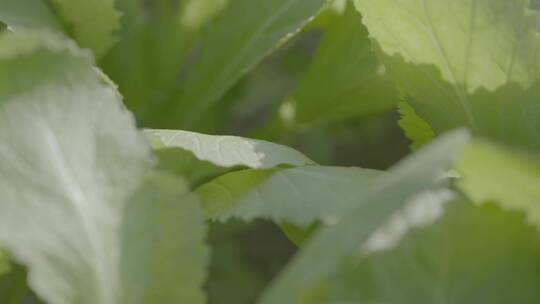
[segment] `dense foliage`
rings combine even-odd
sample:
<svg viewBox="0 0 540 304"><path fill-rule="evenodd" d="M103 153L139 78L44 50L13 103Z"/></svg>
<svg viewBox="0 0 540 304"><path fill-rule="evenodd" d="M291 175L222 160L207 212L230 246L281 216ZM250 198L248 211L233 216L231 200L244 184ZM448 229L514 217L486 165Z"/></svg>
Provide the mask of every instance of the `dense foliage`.
<svg viewBox="0 0 540 304"><path fill-rule="evenodd" d="M0 303L103 304L131 303L301 304L392 303L540 303L540 39L540 1L509 0L0 0L0 177Z"/></svg>

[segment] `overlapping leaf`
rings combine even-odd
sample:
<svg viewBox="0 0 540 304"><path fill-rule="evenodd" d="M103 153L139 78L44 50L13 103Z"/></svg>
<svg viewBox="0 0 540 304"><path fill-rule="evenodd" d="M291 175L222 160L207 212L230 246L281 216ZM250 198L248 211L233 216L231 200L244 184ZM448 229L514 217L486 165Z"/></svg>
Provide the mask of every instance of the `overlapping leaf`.
<svg viewBox="0 0 540 304"><path fill-rule="evenodd" d="M237 81L281 43L297 32L324 4L325 0L272 0L261 2L248 0L237 0L229 2L225 8L208 27L200 47L200 53L191 71L193 72L184 83L181 90L171 106L173 110L168 115L168 124L176 128L191 129L201 123L200 119L219 99Z"/></svg>
<svg viewBox="0 0 540 304"><path fill-rule="evenodd" d="M46 28L54 31L63 32L76 40L80 46L92 49L97 56L101 56L114 43L113 32L117 30L119 26L119 14L114 8L114 0L93 0L89 1L83 0L5 0L0 3L0 20L15 28L22 27L37 28L35 29Z"/></svg>
<svg viewBox="0 0 540 304"><path fill-rule="evenodd" d="M327 303L440 303L477 303L481 302L498 303L537 303L540 298L540 293L536 287L540 281L540 260L537 253L540 248L540 242L536 230L525 223L523 214L504 211L494 205L475 206L462 198L446 204L444 215L432 225L412 230L400 240L399 246L390 250L376 252L368 256L358 255L343 265L342 271L328 282L326 291Z"/></svg>
<svg viewBox="0 0 540 304"><path fill-rule="evenodd" d="M291 148L270 142L233 136L216 136L186 131L174 130L146 130L145 132L150 138L155 148L178 148L192 152L194 156L200 160L207 161L221 167L245 167L255 169L266 169L276 167L280 165L299 166L311 165L315 163L299 152Z"/></svg>
<svg viewBox="0 0 540 304"><path fill-rule="evenodd" d="M287 102L294 110L294 117L285 122L303 127L313 124L332 121L337 121L356 116L361 116L388 109L397 104L398 100L398 93L393 84L385 74L384 68L372 50L367 31L362 24L360 15L350 4L342 13L331 9L328 13L326 31L311 65L306 75Z"/></svg>
<svg viewBox="0 0 540 304"><path fill-rule="evenodd" d="M375 230L396 211L400 209L409 199L420 191L434 186L434 181L441 173L451 165L463 148L467 135L461 130L437 141L396 166L387 176L383 176L378 179L361 195L357 197L357 204L353 204L337 224L332 226L323 227L304 245L303 249L264 294L260 302L264 304L277 303L293 303L299 300L303 292L315 286L321 281L336 271L341 260L354 252L356 248L366 241Z"/></svg>
<svg viewBox="0 0 540 304"><path fill-rule="evenodd" d="M537 32L538 14L528 10L528 0L461 0L449 2L442 0L427 1L407 0L386 0L380 1L354 0L363 17L363 21L380 51L387 69L407 96L407 100L419 116L428 122L436 133L460 126L468 126L473 133L490 137L509 144L518 145L540 150L540 139L537 135L540 125L540 106L538 102L540 95L540 58L538 54L540 47L540 40Z"/></svg>
<svg viewBox="0 0 540 304"><path fill-rule="evenodd" d="M134 125L133 117L121 106L118 94L106 79L93 68L91 58L74 45L48 33L19 31L0 35L0 156L0 243L13 255L14 259L29 267L29 284L47 303L90 303L95 304L177 302L202 303L204 298L199 288L204 276L206 249L201 242L205 232L201 212L195 202L180 198L188 191L177 179L147 173L152 167L149 147Z"/></svg>
<svg viewBox="0 0 540 304"><path fill-rule="evenodd" d="M356 168L310 166L287 169L259 170L246 170L229 173L215 179L199 187L195 193L201 202L206 213L209 218L225 221L234 218L249 220L260 218L269 219L277 223L286 223L304 227L319 221L326 224L334 224L349 207L367 190L375 178L381 175L380 171Z"/></svg>
<svg viewBox="0 0 540 304"><path fill-rule="evenodd" d="M475 202L480 203L491 201L501 204L506 209L526 212L528 220L533 224L540 228L540 159L533 155L521 153L483 141L476 141L465 150L464 156L458 167L462 176L458 183L459 188Z"/></svg>

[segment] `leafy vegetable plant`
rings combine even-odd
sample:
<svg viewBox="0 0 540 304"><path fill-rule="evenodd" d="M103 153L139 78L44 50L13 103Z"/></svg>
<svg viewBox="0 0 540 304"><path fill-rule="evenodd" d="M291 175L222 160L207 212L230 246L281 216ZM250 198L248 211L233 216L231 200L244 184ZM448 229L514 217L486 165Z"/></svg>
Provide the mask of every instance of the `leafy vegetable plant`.
<svg viewBox="0 0 540 304"><path fill-rule="evenodd" d="M133 303L258 303L262 304L425 303L540 303L540 46L538 2L523 0L181 0L0 0L0 183L0 303L102 304ZM294 257L264 276L241 252L234 231L251 231L238 222L273 222L294 245ZM402 156L392 143L381 144L372 138L385 138L398 124L411 142L411 151ZM369 165L347 166L341 151ZM350 147L360 142L366 145L360 154ZM374 151L378 161L366 160L367 151ZM270 241L260 236L254 247Z"/></svg>

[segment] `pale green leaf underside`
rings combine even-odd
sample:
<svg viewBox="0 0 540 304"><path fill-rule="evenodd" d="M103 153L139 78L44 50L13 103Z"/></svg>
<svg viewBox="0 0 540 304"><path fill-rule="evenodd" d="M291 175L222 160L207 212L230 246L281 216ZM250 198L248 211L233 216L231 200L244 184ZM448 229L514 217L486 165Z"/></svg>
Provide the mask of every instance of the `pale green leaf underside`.
<svg viewBox="0 0 540 304"><path fill-rule="evenodd" d="M195 193L201 202L208 218L224 221L234 218L245 220L251 220L260 218L269 219L279 223L288 223L303 227L319 221L326 224L334 224L341 216L371 184L373 180L381 175L380 171L356 168L332 167L309 166L289 169L257 170L245 170L225 174L198 188Z"/></svg>
<svg viewBox="0 0 540 304"><path fill-rule="evenodd" d="M328 303L375 303L396 304L439 303L462 303L466 304L481 303L537 303L540 299L540 291L536 287L540 282L540 259L538 255L540 244L536 230L524 223L523 215L504 211L493 205L475 206L461 199L447 204L443 217L432 225L412 230L400 240L399 246L392 250L377 252L367 257L359 256L344 264L341 272L328 281Z"/></svg>
<svg viewBox="0 0 540 304"><path fill-rule="evenodd" d="M301 153L291 148L270 142L233 136L218 136L178 130L145 130L145 133L150 139L154 148L158 149L163 148L180 148L192 152L198 159L210 162L221 167L233 167L240 166L255 169L264 169L276 167L280 165L301 166L314 164L312 161Z"/></svg>
<svg viewBox="0 0 540 304"><path fill-rule="evenodd" d="M191 128L197 124L200 117L216 103L225 92L283 41L291 37L323 6L325 0L267 0L263 2L248 0L235 0L229 2L207 29L200 47L201 51L192 69L193 72L185 82L179 96L180 102L174 105L174 110L169 113L171 124L179 125L183 128Z"/></svg>
<svg viewBox="0 0 540 304"><path fill-rule="evenodd" d="M114 42L113 32L119 29L119 14L114 8L114 0L2 0L0 4L0 20L15 28L20 27L39 29L48 29L53 31L62 32L70 36L78 42L80 46L92 49L97 56L101 56Z"/></svg>
<svg viewBox="0 0 540 304"><path fill-rule="evenodd" d="M540 228L540 159L534 156L523 154L483 141L477 141L466 148L464 155L458 166L459 171L462 176L458 183L459 188L475 202L480 203L491 201L495 202L507 209L525 212L530 223Z"/></svg>
<svg viewBox="0 0 540 304"><path fill-rule="evenodd" d="M490 137L509 144L518 145L540 150L540 139L537 135L540 125L540 107L538 103L540 96L540 55L540 40L537 32L538 16L527 9L527 0L458 0L449 2L444 0L384 0L380 1L354 0L363 17L363 21L380 51L385 66L405 94L406 99L420 117L427 121L437 134L461 126L467 126L476 134Z"/></svg>
<svg viewBox="0 0 540 304"><path fill-rule="evenodd" d="M322 40L309 69L297 88L289 99L295 108L295 114L294 121L290 122L304 127L312 124L330 122L342 120L356 116L368 115L380 111L387 110L396 105L398 101L398 93L393 84L385 74L384 68L373 51L365 28L362 24L360 14L353 8L351 3L343 12L326 11L329 20Z"/></svg>
<svg viewBox="0 0 540 304"><path fill-rule="evenodd" d="M172 295L164 302L175 303L179 299L193 299L193 303L203 303L199 288L204 272L204 258L202 217L195 203L179 205L170 215L160 207L170 205L187 191L181 182L176 182L177 196L169 194L171 186L162 186L162 179L145 178L151 166L150 150L143 136L136 130L132 116L123 108L118 94L92 66L92 61L72 44L50 34L20 31L0 35L0 213L0 244L29 269L29 284L39 297L52 304L86 304L153 303L163 295ZM154 284L163 280L171 280L184 287ZM192 221L178 221L172 214L190 217ZM169 238L175 231L173 241L155 243L158 238ZM185 270L191 274L187 282L182 269L186 262L190 267ZM134 237L132 226L144 232ZM145 217L153 213L157 217Z"/></svg>
<svg viewBox="0 0 540 304"><path fill-rule="evenodd" d="M356 204L352 204L340 221L335 225L320 228L313 237L308 240L301 251L270 287L260 300L262 304L294 303L299 300L302 293L318 284L322 280L337 271L340 261L345 257L353 253L362 243L366 241L373 231L406 203L409 199L420 191L434 186L434 181L442 172L450 167L466 143L468 137L465 131L457 131L443 137L397 165L390 173L379 178L361 195L357 197Z"/></svg>

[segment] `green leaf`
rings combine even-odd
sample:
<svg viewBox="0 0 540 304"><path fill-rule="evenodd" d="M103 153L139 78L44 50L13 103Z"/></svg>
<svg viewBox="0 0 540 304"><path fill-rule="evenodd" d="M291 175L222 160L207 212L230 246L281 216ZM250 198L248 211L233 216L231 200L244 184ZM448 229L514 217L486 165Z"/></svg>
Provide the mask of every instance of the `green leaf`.
<svg viewBox="0 0 540 304"><path fill-rule="evenodd" d="M30 303L34 304L43 303L36 299L36 298L30 290L27 284L27 271L23 266L14 264L11 268L11 270L8 274L0 275L0 303L7 304L13 304Z"/></svg>
<svg viewBox="0 0 540 304"><path fill-rule="evenodd" d="M8 255L3 251L0 250L0 276L1 276L9 272L11 268Z"/></svg>
<svg viewBox="0 0 540 304"><path fill-rule="evenodd" d="M421 1L415 0L386 0L380 1L354 0L363 17L363 21L380 51L385 66L405 95L408 102L420 117L429 123L436 134L461 126L468 126L473 133L495 139L511 145L519 145L540 151L540 138L536 135L540 126L540 108L537 101L540 97L540 58L537 54L540 47L540 40L537 32L538 14L528 10L526 0L461 0L449 2L444 0Z"/></svg>
<svg viewBox="0 0 540 304"><path fill-rule="evenodd" d="M302 293L316 286L323 280L336 271L342 259L351 254L386 220L396 211L400 209L409 199L420 191L433 187L437 177L451 166L457 156L461 151L467 140L467 133L463 131L456 131L441 138L391 169L389 175L384 175L373 181L368 189L356 197L356 204L352 204L337 224L320 228L305 244L302 251L293 259L291 263L273 283L262 297L260 304L283 303L294 303L300 299Z"/></svg>
<svg viewBox="0 0 540 304"><path fill-rule="evenodd" d="M192 189L197 187L204 183L208 182L214 178L235 169L236 168L225 168L217 166L209 162L198 159L194 154L189 151L178 148L166 148L157 150L154 153L158 160L158 170L172 174L181 177L187 181Z"/></svg>
<svg viewBox="0 0 540 304"><path fill-rule="evenodd" d="M115 40L113 33L119 29L119 14L114 7L114 0L95 0L91 1L85 0L51 0L54 9L65 25L68 34L78 42L81 47L92 49L97 58L101 56L114 44Z"/></svg>
<svg viewBox="0 0 540 304"><path fill-rule="evenodd" d="M175 1L171 0L147 1L117 0L117 7L122 13L122 25L118 35L118 41L103 58L100 63L105 72L117 83L128 107L136 116L139 123L144 126L161 127L166 104L173 96L178 86L178 77L182 70L182 66L188 64L190 51L199 37L200 28L207 17L199 16L199 9L204 10L206 14L219 9L215 0L205 0Z"/></svg>
<svg viewBox="0 0 540 304"><path fill-rule="evenodd" d="M358 255L344 264L339 274L329 280L332 303L401 303L406 304L429 303L537 303L540 299L540 292L536 287L540 282L540 261L538 254L540 243L537 231L524 223L522 214L511 212L505 212L494 205L475 206L461 198L446 205L444 216L431 225L412 230L400 240L400 245L391 250L379 251L367 257Z"/></svg>
<svg viewBox="0 0 540 304"><path fill-rule="evenodd" d="M81 47L92 49L98 57L104 54L107 50L114 42L113 32L119 29L119 14L114 8L114 0L20 0L3 0L0 4L0 20L15 28L22 27L38 29L46 28L53 31L62 32L70 36L78 42Z"/></svg>
<svg viewBox="0 0 540 304"><path fill-rule="evenodd" d="M401 102L398 104L401 117L398 123L400 127L404 130L406 137L412 141L411 148L412 150L416 150L425 145L434 138L434 133L430 126L423 119L418 116L413 108L406 102Z"/></svg>
<svg viewBox="0 0 540 304"><path fill-rule="evenodd" d="M250 0L236 0L230 2L209 26L206 30L200 48L197 61L191 69L192 72L179 91L177 98L173 98L172 110L168 113L168 125L175 128L192 129L202 122L200 118L244 75L279 45L294 35L323 5L326 0L268 0L263 3Z"/></svg>
<svg viewBox="0 0 540 304"><path fill-rule="evenodd" d="M174 130L145 130L145 134L150 138L154 148L180 148L192 152L194 156L201 160L208 161L219 167L232 167L241 166L256 169L266 169L276 167L281 165L300 166L311 165L315 163L299 152L291 148L273 143L264 141L233 136L216 136L186 131Z"/></svg>
<svg viewBox="0 0 540 304"><path fill-rule="evenodd" d="M119 95L107 79L97 72L90 57L70 43L48 33L20 31L16 34L6 33L0 36L0 200L0 243L16 260L29 267L29 285L47 303L90 303L95 304L177 302L202 303L204 299L200 289L204 272L206 250L202 244L204 233L203 218L196 202L181 199L187 191L182 182L147 173L152 167L150 148L140 133L136 130L132 116L122 106Z"/></svg>
<svg viewBox="0 0 540 304"><path fill-rule="evenodd" d="M364 192L375 178L380 176L381 172L374 170L355 168L309 166L289 169L255 170L245 170L225 174L198 188L195 193L201 202L207 217L224 222L232 218L241 219L247 221L260 218L269 219L278 223L286 223L304 227L319 221L325 224L332 224L336 222L345 210L355 203L357 197Z"/></svg>
<svg viewBox="0 0 540 304"><path fill-rule="evenodd" d="M41 28L46 28L54 30L54 31L63 32L62 26L47 4L42 0L2 0L0 3L0 20L12 28L17 29L18 27Z"/></svg>
<svg viewBox="0 0 540 304"><path fill-rule="evenodd" d="M361 15L349 4L342 14L333 10L328 13L329 18L325 33L311 65L305 76L295 91L286 102L294 109L294 117L282 117L285 123L297 125L303 127L313 124L337 121L357 116L366 115L390 109L398 103L398 93L393 84L385 75L384 68L372 50L367 31L361 22Z"/></svg>
<svg viewBox="0 0 540 304"><path fill-rule="evenodd" d="M131 200L124 211L124 219L122 225L122 239L121 274L123 295L122 303L205 303L205 296L201 289L206 276L205 267L208 263L208 248L201 242L205 238L206 230L203 215L198 202L192 198L187 197L188 189L181 181L174 177L163 174L156 174L139 190L132 195Z"/></svg>
<svg viewBox="0 0 540 304"><path fill-rule="evenodd" d="M476 141L467 147L462 159L457 166L462 177L457 182L459 188L475 202L480 203L491 201L495 202L507 209L525 212L530 223L540 228L540 158L518 151L514 151L483 141Z"/></svg>

